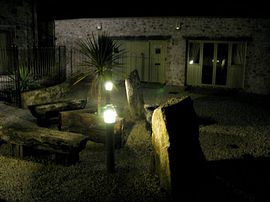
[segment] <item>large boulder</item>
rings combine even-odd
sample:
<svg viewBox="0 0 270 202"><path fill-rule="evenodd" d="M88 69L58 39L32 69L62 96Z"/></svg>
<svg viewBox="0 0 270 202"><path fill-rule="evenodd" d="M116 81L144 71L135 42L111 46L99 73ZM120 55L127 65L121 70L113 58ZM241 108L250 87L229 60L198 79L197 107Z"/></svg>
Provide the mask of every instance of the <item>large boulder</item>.
<svg viewBox="0 0 270 202"><path fill-rule="evenodd" d="M154 111L159 105L144 104L144 111L146 123L146 127L149 132L151 133L152 131L151 125L152 123L152 116Z"/></svg>
<svg viewBox="0 0 270 202"><path fill-rule="evenodd" d="M199 141L199 130L197 116L194 110L192 101L190 97L187 96L182 98L171 98L166 103L161 105L156 109L154 110L152 118L152 141L153 149L154 169L160 180L160 185L171 194L175 198L178 200L186 200L191 199L199 185L205 161L205 158L201 149Z"/></svg>
<svg viewBox="0 0 270 202"><path fill-rule="evenodd" d="M141 87L141 83L138 72L136 69L130 73L128 78L125 79L125 84L127 99L131 115L132 119L136 120L144 118L144 104L143 93Z"/></svg>

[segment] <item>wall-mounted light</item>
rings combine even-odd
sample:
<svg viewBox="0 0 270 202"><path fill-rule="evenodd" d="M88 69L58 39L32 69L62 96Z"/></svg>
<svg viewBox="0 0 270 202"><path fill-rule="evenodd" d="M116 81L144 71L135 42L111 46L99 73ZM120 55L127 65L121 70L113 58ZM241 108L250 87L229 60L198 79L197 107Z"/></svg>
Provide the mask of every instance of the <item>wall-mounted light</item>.
<svg viewBox="0 0 270 202"><path fill-rule="evenodd" d="M183 26L183 22L177 22L175 28L177 30L181 30Z"/></svg>
<svg viewBox="0 0 270 202"><path fill-rule="evenodd" d="M98 30L102 30L102 23L98 24L96 26L97 31Z"/></svg>

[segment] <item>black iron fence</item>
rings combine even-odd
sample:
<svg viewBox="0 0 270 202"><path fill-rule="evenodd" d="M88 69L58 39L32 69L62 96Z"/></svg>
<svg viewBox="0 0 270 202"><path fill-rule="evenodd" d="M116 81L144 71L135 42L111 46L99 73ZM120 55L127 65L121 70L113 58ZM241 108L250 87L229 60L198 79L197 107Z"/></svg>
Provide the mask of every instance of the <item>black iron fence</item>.
<svg viewBox="0 0 270 202"><path fill-rule="evenodd" d="M67 58L68 56L68 62L67 60L68 65L69 75L72 76L73 76L80 73L87 71L89 67L83 65L85 60L87 60L87 59L78 49L74 48L70 48L69 50L68 48Z"/></svg>
<svg viewBox="0 0 270 202"><path fill-rule="evenodd" d="M79 74L84 72L89 71L90 67L87 65L85 65L85 61L89 60L89 58L85 58L87 57L83 55L80 50L73 47L72 47L67 50L67 64L68 74L70 77L75 76ZM113 72L113 78L116 80L123 80L129 72L127 68L126 67L126 61L131 60L131 57L128 57L124 55L121 57L120 57L118 62L123 65L119 65L119 67L114 67ZM95 68L93 66L92 68L93 72Z"/></svg>
<svg viewBox="0 0 270 202"><path fill-rule="evenodd" d="M13 104L20 105L20 93L23 91L31 90L50 86L58 84L62 82L66 79L66 49L63 45L59 47L44 47L22 48L13 47L9 49L0 49L0 99Z"/></svg>

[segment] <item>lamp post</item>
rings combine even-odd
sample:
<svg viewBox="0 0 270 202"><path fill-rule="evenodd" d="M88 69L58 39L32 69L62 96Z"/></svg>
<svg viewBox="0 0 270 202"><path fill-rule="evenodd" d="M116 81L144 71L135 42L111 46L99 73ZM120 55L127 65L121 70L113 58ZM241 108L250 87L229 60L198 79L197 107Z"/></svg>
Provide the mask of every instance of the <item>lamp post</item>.
<svg viewBox="0 0 270 202"><path fill-rule="evenodd" d="M111 100L110 99L110 94L113 88L113 84L111 80L109 80L105 82L104 85L106 97L106 104L110 104Z"/></svg>
<svg viewBox="0 0 270 202"><path fill-rule="evenodd" d="M106 105L103 114L103 116L105 124L106 135L105 139L106 151L106 162L107 172L111 173L114 172L115 165L114 160L115 162L114 155L114 122L115 124L117 114L113 106L114 105L108 104L110 105Z"/></svg>
<svg viewBox="0 0 270 202"><path fill-rule="evenodd" d="M107 81L104 86L106 91L106 105L104 108L103 114L103 118L105 123L105 129L106 133L105 136L106 156L106 162L107 172L110 173L114 172L115 168L114 151L114 122L115 124L117 114L115 109L113 105L111 104L110 103L110 91L111 91L113 87L113 83L111 81Z"/></svg>

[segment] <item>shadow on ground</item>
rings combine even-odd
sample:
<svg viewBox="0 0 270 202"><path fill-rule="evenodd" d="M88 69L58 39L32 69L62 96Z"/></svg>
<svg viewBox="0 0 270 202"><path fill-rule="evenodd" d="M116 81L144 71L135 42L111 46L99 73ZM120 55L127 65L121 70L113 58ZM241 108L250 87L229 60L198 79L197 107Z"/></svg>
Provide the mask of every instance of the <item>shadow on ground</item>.
<svg viewBox="0 0 270 202"><path fill-rule="evenodd" d="M199 194L196 194L200 197L198 201L205 201L212 202L216 201L221 202L266 202L270 201L270 194L269 190L270 184L270 158L263 157L259 158L255 158L247 154L243 159L232 159L217 161L208 161L206 165L207 174L203 181Z"/></svg>

